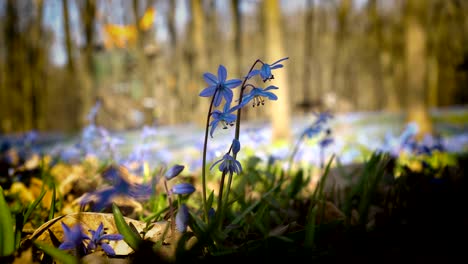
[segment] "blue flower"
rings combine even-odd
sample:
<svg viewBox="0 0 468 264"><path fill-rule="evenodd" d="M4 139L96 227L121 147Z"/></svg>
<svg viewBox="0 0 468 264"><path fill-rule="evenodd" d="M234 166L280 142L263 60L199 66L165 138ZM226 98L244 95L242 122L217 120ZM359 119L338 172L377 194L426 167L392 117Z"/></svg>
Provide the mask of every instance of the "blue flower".
<svg viewBox="0 0 468 264"><path fill-rule="evenodd" d="M319 134L322 130L323 129L321 125L318 125L314 124L308 127L303 131L302 135L308 137L309 139Z"/></svg>
<svg viewBox="0 0 468 264"><path fill-rule="evenodd" d="M234 138L232 144L232 151L235 156L240 150L241 145L240 144L239 140L238 140Z"/></svg>
<svg viewBox="0 0 468 264"><path fill-rule="evenodd" d="M219 160L214 163L210 168L211 169L216 165L219 163L222 163L219 165L219 169L221 172L232 173L237 173L237 174L241 173L242 169L241 163L230 155L229 154L225 154L222 159Z"/></svg>
<svg viewBox="0 0 468 264"><path fill-rule="evenodd" d="M189 220L189 212L188 208L185 204L181 204L181 205L176 215L176 217L175 221L177 230L182 233L186 232Z"/></svg>
<svg viewBox="0 0 468 264"><path fill-rule="evenodd" d="M250 78L258 74L260 74L260 75L263 80L263 82L274 79L274 77L272 73L270 72L274 69L282 68L283 66L284 65L278 63L285 60L289 58L287 57L285 57L271 64L263 63L263 64L260 70L253 70L248 76L248 78Z"/></svg>
<svg viewBox="0 0 468 264"><path fill-rule="evenodd" d="M115 196L122 195L128 196L138 200L144 200L149 198L154 192L153 187L156 183L156 178L154 177L150 183L144 183L142 184L134 182L128 170L123 166L116 165L112 165L102 173L103 178L111 183L112 186L88 193L84 195L79 204L83 206L92 202L92 211L100 211L111 205L112 200Z"/></svg>
<svg viewBox="0 0 468 264"><path fill-rule="evenodd" d="M331 144L332 144L334 140L332 139L334 138L328 137L327 137L323 139L319 142L319 144L321 148L325 148Z"/></svg>
<svg viewBox="0 0 468 264"><path fill-rule="evenodd" d="M267 86L269 87L263 89L258 87L253 88L249 93L243 96L243 99L241 105L234 108L235 110L246 105L251 101L253 101L252 107L253 105L253 107L257 106L264 105L264 99L262 98L267 98L270 100L276 100L279 98L273 93L268 91L271 90L275 90L279 88L275 86Z"/></svg>
<svg viewBox="0 0 468 264"><path fill-rule="evenodd" d="M186 194L190 194L194 192L195 190L195 188L192 184L188 183L179 183L181 184L174 185L171 190L172 193L175 194L183 195Z"/></svg>
<svg viewBox="0 0 468 264"><path fill-rule="evenodd" d="M333 116L330 112L326 111L318 113L314 113L314 114L316 117L316 121L313 123L318 124L325 124L329 119L333 118Z"/></svg>
<svg viewBox="0 0 468 264"><path fill-rule="evenodd" d="M123 236L120 234L105 234L104 232L103 223L101 222L99 226L96 230L90 230L88 231L92 234L92 238L91 238L87 248L90 252L91 251L95 250L99 245L107 254L112 256L115 255L115 252L111 246L107 243L104 241L113 240L122 240Z"/></svg>
<svg viewBox="0 0 468 264"><path fill-rule="evenodd" d="M233 94L232 89L238 86L243 82L239 79L233 79L226 81L227 76L227 72L226 68L221 64L218 69L218 77L217 77L211 73L205 73L203 76L205 80L209 86L202 91L199 95L203 97L209 97L215 95L214 102L215 107L220 106L221 102L223 96L228 104L232 102Z"/></svg>
<svg viewBox="0 0 468 264"><path fill-rule="evenodd" d="M230 109L230 104L226 103L222 112L218 110L214 110L211 114L211 115L213 119L210 123L209 125L211 126L210 132L210 136L213 137L213 133L219 122L222 122L224 126L223 125L223 129L227 129L229 124L231 127L236 119L236 115L231 113L236 110L235 109L235 108Z"/></svg>
<svg viewBox="0 0 468 264"><path fill-rule="evenodd" d="M64 234L64 241L59 245L59 249L64 250L73 250L80 255L85 255L86 253L86 248L84 244L84 240L90 240L90 238L85 234L83 232L82 228L80 224L76 224L71 228L62 222L61 223Z"/></svg>
<svg viewBox="0 0 468 264"><path fill-rule="evenodd" d="M182 165L175 165L172 167L167 171L166 170L165 176L166 180L170 180L180 174L184 168L184 166Z"/></svg>

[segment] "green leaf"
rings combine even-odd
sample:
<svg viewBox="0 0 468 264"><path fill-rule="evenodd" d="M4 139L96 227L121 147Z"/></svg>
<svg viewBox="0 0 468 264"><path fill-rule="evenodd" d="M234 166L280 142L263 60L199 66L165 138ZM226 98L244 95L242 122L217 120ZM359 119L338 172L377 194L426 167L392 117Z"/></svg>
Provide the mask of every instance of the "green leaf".
<svg viewBox="0 0 468 264"><path fill-rule="evenodd" d="M140 237L132 230L125 220L124 217L121 212L117 205L113 204L112 205L112 211L114 216L114 220L117 228L120 234L124 236L124 240L132 249L136 251L142 241Z"/></svg>
<svg viewBox="0 0 468 264"><path fill-rule="evenodd" d="M36 241L32 243L39 249L43 251L43 252L64 264L79 264L80 262L78 258L74 256L69 254L64 251L49 245L45 244Z"/></svg>
<svg viewBox="0 0 468 264"><path fill-rule="evenodd" d="M14 253L15 247L15 241L14 226L10 210L8 205L5 200L3 193L3 189L4 188L0 187L0 256L8 256Z"/></svg>
<svg viewBox="0 0 468 264"><path fill-rule="evenodd" d="M25 214L24 215L23 224L24 226L27 222L30 216L34 210L36 208L43 198L46 192L45 185L44 183L43 183L41 192L39 196L28 208Z"/></svg>
<svg viewBox="0 0 468 264"><path fill-rule="evenodd" d="M56 192L55 184L52 185L53 190L51 202L50 209L49 213L48 220L50 220L54 218L55 208Z"/></svg>

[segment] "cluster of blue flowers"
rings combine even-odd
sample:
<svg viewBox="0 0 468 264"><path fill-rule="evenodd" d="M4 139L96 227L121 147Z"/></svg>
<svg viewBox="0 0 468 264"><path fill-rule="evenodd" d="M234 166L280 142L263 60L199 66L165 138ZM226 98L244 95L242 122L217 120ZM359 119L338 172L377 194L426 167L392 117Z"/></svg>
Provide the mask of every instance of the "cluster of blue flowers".
<svg viewBox="0 0 468 264"><path fill-rule="evenodd" d="M91 253L95 251L100 247L107 254L112 256L115 255L115 251L107 242L113 240L115 241L124 239L121 234L106 234L102 222L100 224L96 230L89 230L91 237L90 237L84 233L82 227L79 223L70 228L69 226L62 222L61 224L64 232L64 241L60 244L59 249L64 250L69 250L75 253L75 255L82 256Z"/></svg>

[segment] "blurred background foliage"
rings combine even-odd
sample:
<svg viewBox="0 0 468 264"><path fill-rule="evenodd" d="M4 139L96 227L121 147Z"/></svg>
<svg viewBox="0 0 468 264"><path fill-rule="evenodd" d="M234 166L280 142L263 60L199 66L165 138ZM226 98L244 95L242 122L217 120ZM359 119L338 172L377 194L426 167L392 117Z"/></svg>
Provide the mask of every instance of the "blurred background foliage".
<svg viewBox="0 0 468 264"><path fill-rule="evenodd" d="M6 134L32 130L76 132L87 124L86 115L96 102L100 101L102 106L97 118L98 123L114 130L131 129L154 124L169 125L186 122L204 123L209 100L197 96L206 85L201 74L216 71L220 63L228 68L228 78L242 78L257 58L270 63L288 55L285 70L277 72L272 84L279 86L277 102L267 103L265 112L247 108L241 118L248 120L270 119L277 137L288 137L288 125L292 116L308 113L312 110L330 110L334 112L369 111L403 112L408 120L419 122L421 132L431 131L431 119L427 111L432 108L467 104L468 97L468 1L456 0L188 0L0 0L0 132Z"/></svg>

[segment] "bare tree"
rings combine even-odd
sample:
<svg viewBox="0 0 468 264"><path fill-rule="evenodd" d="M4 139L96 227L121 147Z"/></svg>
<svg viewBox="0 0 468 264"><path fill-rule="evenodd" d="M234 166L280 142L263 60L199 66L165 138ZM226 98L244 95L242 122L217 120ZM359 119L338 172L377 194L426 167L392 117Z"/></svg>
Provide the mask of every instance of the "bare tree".
<svg viewBox="0 0 468 264"><path fill-rule="evenodd" d="M274 82L279 88L277 91L278 101L271 103L269 108L271 121L272 121L272 140L291 140L291 112L287 70L276 72ZM264 0L262 8L263 14L262 14L265 33L266 63L272 63L281 58L286 57L283 41L282 20L281 22L282 17L279 0ZM284 63L289 63L289 60Z"/></svg>
<svg viewBox="0 0 468 264"><path fill-rule="evenodd" d="M406 3L405 12L406 19L405 44L407 93L407 120L418 124L420 135L432 132L432 123L428 111L426 93L427 71L426 72L427 60L426 48L427 42L427 37L424 23L426 3L425 1L409 0Z"/></svg>

